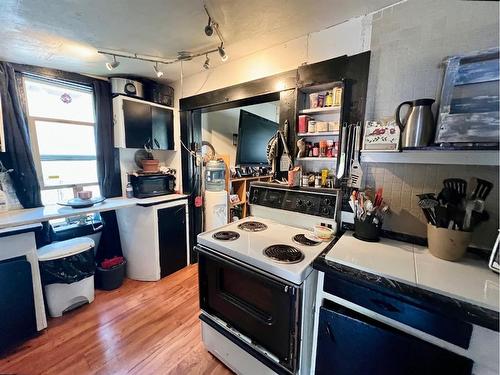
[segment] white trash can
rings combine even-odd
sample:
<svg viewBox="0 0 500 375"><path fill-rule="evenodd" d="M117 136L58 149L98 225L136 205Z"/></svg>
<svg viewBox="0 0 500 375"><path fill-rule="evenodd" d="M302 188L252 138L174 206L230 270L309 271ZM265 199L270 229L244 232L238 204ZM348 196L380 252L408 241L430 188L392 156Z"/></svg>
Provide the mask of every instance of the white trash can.
<svg viewBox="0 0 500 375"><path fill-rule="evenodd" d="M81 237L63 241L55 242L38 249L38 256L41 274L42 283L44 287L45 297L50 317L60 317L65 312L73 309L86 303L91 303L94 299L94 282L95 264L94 249L95 245L92 239L85 237Z"/></svg>

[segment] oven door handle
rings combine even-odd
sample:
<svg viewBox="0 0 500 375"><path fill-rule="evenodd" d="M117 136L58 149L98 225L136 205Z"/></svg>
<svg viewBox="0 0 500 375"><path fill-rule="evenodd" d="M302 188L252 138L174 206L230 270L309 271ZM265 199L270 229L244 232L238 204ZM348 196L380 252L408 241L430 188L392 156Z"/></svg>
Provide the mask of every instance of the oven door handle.
<svg viewBox="0 0 500 375"><path fill-rule="evenodd" d="M226 301L234 305L257 320L258 320L267 325L272 325L273 319L271 315L263 313L262 311L254 307L238 298L235 297L228 293L222 292L221 294Z"/></svg>

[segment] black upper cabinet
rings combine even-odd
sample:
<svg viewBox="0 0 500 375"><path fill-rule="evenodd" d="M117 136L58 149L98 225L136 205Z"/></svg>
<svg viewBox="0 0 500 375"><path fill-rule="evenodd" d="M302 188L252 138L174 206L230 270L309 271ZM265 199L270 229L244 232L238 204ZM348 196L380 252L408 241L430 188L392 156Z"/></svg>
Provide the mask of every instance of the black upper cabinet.
<svg viewBox="0 0 500 375"><path fill-rule="evenodd" d="M151 141L152 133L151 128L152 120L151 107L146 104L133 101L123 100L123 107L125 134L125 139L127 148L143 148L145 144Z"/></svg>
<svg viewBox="0 0 500 375"><path fill-rule="evenodd" d="M146 145L154 149L169 150L174 150L173 117L173 110L168 107L158 105L141 100L122 96L118 96L113 99L114 133L115 147L122 148L142 148Z"/></svg>
<svg viewBox="0 0 500 375"><path fill-rule="evenodd" d="M151 107L152 111L152 130L153 148L163 149L168 150L174 150L173 129L173 110L157 107Z"/></svg>

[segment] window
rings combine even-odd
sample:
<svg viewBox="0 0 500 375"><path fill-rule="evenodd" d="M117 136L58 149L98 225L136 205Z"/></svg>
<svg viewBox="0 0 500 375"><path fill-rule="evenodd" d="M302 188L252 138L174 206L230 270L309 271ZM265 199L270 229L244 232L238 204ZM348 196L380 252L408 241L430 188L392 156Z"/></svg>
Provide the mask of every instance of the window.
<svg viewBox="0 0 500 375"><path fill-rule="evenodd" d="M96 158L95 131L94 100L92 90L86 87L67 84L59 81L34 78L26 76L24 82L27 100L28 114L32 150L40 184L43 204L52 204L75 197L77 187L84 186L86 190L92 190L95 196L100 194L98 184Z"/></svg>

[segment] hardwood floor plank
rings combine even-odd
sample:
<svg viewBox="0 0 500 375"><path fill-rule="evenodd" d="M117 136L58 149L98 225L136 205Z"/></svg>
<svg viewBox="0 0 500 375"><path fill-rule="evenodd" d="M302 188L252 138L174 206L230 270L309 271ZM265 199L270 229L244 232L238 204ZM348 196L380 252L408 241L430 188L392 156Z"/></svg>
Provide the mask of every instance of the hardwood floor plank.
<svg viewBox="0 0 500 375"><path fill-rule="evenodd" d="M201 337L199 314L197 275L197 265L192 265L157 282L140 282L127 279L122 287L113 291L96 291L96 297L94 302L66 314L62 318L49 319L49 328L36 337L26 342L0 359L0 373L17 374L165 374L231 374L230 370L204 349Z"/></svg>

